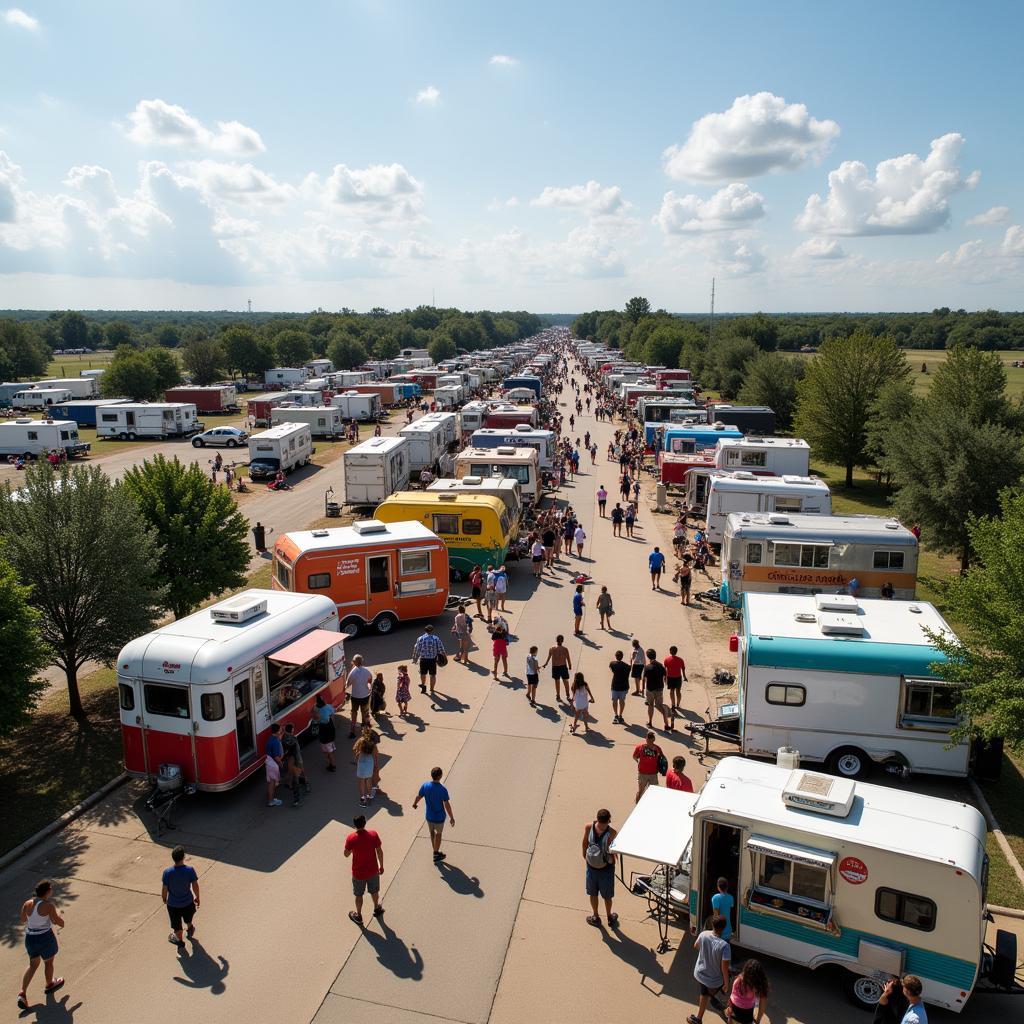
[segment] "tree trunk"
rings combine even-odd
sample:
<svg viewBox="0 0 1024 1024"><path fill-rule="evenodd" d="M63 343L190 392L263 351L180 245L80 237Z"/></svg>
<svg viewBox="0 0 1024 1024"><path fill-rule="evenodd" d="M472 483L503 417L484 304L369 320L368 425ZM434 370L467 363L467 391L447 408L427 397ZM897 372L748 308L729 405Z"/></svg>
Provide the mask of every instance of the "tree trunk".
<svg viewBox="0 0 1024 1024"><path fill-rule="evenodd" d="M853 462L848 462L846 466L846 473L845 484L847 488L854 488L853 471L854 467Z"/></svg>
<svg viewBox="0 0 1024 1024"><path fill-rule="evenodd" d="M968 544L965 544L961 550L960 563L960 575L962 576L966 575L969 567L970 559L970 549Z"/></svg>
<svg viewBox="0 0 1024 1024"><path fill-rule="evenodd" d="M73 663L66 669L66 673L69 701L69 714L78 722L83 723L87 720L81 699L78 682L78 668Z"/></svg>

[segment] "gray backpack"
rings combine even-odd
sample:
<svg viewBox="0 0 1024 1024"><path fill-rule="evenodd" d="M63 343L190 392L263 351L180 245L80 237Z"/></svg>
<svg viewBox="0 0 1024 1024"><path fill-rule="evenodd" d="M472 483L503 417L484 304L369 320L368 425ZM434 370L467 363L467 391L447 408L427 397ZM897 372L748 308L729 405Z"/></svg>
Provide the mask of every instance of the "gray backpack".
<svg viewBox="0 0 1024 1024"><path fill-rule="evenodd" d="M596 821L591 827L586 856L586 861L589 867L599 870L608 866L607 846L610 838L610 829L606 830L603 836L599 836L596 831Z"/></svg>

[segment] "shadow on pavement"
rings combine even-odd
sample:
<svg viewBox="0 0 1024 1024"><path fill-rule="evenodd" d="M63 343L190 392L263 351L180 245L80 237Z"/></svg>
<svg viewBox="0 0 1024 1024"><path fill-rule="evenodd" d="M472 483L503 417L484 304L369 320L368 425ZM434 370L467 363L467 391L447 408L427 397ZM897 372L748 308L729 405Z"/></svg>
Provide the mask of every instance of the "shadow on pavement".
<svg viewBox="0 0 1024 1024"><path fill-rule="evenodd" d="M439 861L434 865L438 868L440 876L457 895L471 895L478 899L483 897L484 893L479 884L479 879L474 876L467 876L461 869L447 861Z"/></svg>
<svg viewBox="0 0 1024 1024"><path fill-rule="evenodd" d="M379 963L397 977L417 981L422 979L424 967L423 958L415 946L408 947L385 922L383 918L375 918L381 929L381 935L368 928L363 930L362 937L374 948Z"/></svg>
<svg viewBox="0 0 1024 1024"><path fill-rule="evenodd" d="M229 963L223 956L213 957L208 953L198 940L192 939L190 952L187 948L178 952L178 963L186 978L174 977L174 981L188 988L197 989L208 989L212 995L221 995L227 990L224 981L229 971Z"/></svg>
<svg viewBox="0 0 1024 1024"><path fill-rule="evenodd" d="M19 1014L19 1020L26 1020L31 1018L39 1024L63 1024L73 1022L75 1012L84 1005L81 1001L69 1006L70 995L64 995L58 1000L52 995L48 995L44 1003L30 1004L29 1009Z"/></svg>

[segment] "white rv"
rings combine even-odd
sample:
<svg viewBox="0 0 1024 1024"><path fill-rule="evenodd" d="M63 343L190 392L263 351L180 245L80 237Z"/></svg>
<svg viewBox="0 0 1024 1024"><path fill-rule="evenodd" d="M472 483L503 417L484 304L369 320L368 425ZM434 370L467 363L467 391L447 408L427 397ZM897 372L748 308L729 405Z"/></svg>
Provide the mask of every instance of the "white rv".
<svg viewBox="0 0 1024 1024"><path fill-rule="evenodd" d="M346 505L376 505L383 502L390 494L408 489L410 471L410 443L407 437L372 437L342 453Z"/></svg>
<svg viewBox="0 0 1024 1024"><path fill-rule="evenodd" d="M505 505L509 522L513 528L513 536L518 536L518 526L523 505L521 488L517 481L506 477L478 477L470 475L455 479L445 478L434 481L427 487L428 491L452 493L468 493L489 495L500 498Z"/></svg>
<svg viewBox="0 0 1024 1024"><path fill-rule="evenodd" d="M460 412L434 412L425 414L416 423L441 424L441 434L443 443L446 447L454 443L461 438Z"/></svg>
<svg viewBox="0 0 1024 1024"><path fill-rule="evenodd" d="M896 773L914 772L962 777L968 774L970 751L967 741L951 742L951 731L960 724L956 687L938 678L932 666L946 660L925 633L952 634L949 626L933 606L924 602L901 602L826 594L804 595L748 593L744 595L738 649L738 685L739 745L743 754L771 757L782 745L797 748L804 760L827 765L830 771L850 778L863 775L873 761Z"/></svg>
<svg viewBox="0 0 1024 1024"><path fill-rule="evenodd" d="M467 397L467 389L461 385L450 384L435 388L433 395L434 401L439 409L457 409Z"/></svg>
<svg viewBox="0 0 1024 1024"><path fill-rule="evenodd" d="M717 473L711 475L708 489L706 514L707 538L710 544L719 545L723 542L726 516L731 512L750 513L758 512L799 513L810 515L831 515L831 496L827 483L815 477L783 476L757 476L751 472Z"/></svg>
<svg viewBox="0 0 1024 1024"><path fill-rule="evenodd" d="M345 417L343 411L336 406L298 406L286 404L273 407L270 412L270 422L272 426L284 423L308 423L313 437L334 438L345 433Z"/></svg>
<svg viewBox="0 0 1024 1024"><path fill-rule="evenodd" d="M121 440L134 440L138 438L163 438L179 436L189 436L204 430L204 423L198 420L197 407L193 403L156 402L152 403L126 403L102 408L97 411L97 436L102 437L115 437Z"/></svg>
<svg viewBox="0 0 1024 1024"><path fill-rule="evenodd" d="M291 388L300 386L312 375L306 367L278 367L265 371L265 385L268 390L274 387Z"/></svg>
<svg viewBox="0 0 1024 1024"><path fill-rule="evenodd" d="M828 516L773 513L730 513L727 517L721 552L722 581L720 596L725 605L739 607L744 593L847 593L853 583L858 596L870 598L882 597L882 587L890 583L895 599L910 600L915 597L918 559L918 540L911 531L895 520L872 516Z"/></svg>
<svg viewBox="0 0 1024 1024"><path fill-rule="evenodd" d="M305 369L314 377L319 377L333 372L333 364L330 359L323 358L318 359L314 359L305 364Z"/></svg>
<svg viewBox="0 0 1024 1024"><path fill-rule="evenodd" d="M726 471L748 471L759 475L794 476L806 477L809 473L810 447L805 440L797 438L747 436L737 439L721 439L716 446L715 461L716 468Z"/></svg>
<svg viewBox="0 0 1024 1024"><path fill-rule="evenodd" d="M20 418L16 420L0 423L0 456L22 455L27 459L45 456L54 449L63 450L70 457L82 456L90 450L90 444L79 441L78 424L71 420L34 420L27 418Z"/></svg>
<svg viewBox="0 0 1024 1024"><path fill-rule="evenodd" d="M36 388L48 388L67 389L71 394L73 399L86 399L99 396L99 381L93 376L81 376L77 378L53 379L42 380L35 383Z"/></svg>
<svg viewBox="0 0 1024 1024"><path fill-rule="evenodd" d="M495 449L489 448L484 449L469 447L457 454L454 460L454 471L457 479L502 477L515 481L519 486L523 502L527 505L539 504L542 486L540 475L539 454L534 448L504 446Z"/></svg>
<svg viewBox="0 0 1024 1024"><path fill-rule="evenodd" d="M22 410L43 410L52 406L61 404L72 399L72 393L66 388L55 388L33 387L16 393L11 398L12 408Z"/></svg>
<svg viewBox="0 0 1024 1024"><path fill-rule="evenodd" d="M986 945L986 824L978 810L967 804L730 756L717 764L697 795L651 785L623 823L610 848L618 857L625 882L624 858L633 857L659 866L631 873L637 891L655 893L661 905L688 917L691 934L698 934L709 915L718 877L725 878L735 899L730 940L746 954L768 955L814 970L824 966L844 969L846 996L866 1010L875 1008L886 980L909 972L922 978L925 1002L959 1013L983 983L994 991L999 966ZM994 936L1012 982L1017 959L1015 936L1001 930ZM816 1011L828 1020L828 995ZM1013 1016L1005 1005L996 1015L1008 1021Z"/></svg>
<svg viewBox="0 0 1024 1024"><path fill-rule="evenodd" d="M346 419L353 419L363 422L375 422L382 414L381 398L376 394L363 394L353 391L348 391L333 396L330 403L339 408Z"/></svg>
<svg viewBox="0 0 1024 1024"><path fill-rule="evenodd" d="M425 416L400 430L400 436L408 438L410 446L409 453L411 471L415 472L425 469L433 470L447 447L448 429L443 421L430 420Z"/></svg>
<svg viewBox="0 0 1024 1024"><path fill-rule="evenodd" d="M286 474L309 463L313 452L311 431L309 425L304 423L283 423L249 437L248 446L250 459L249 468L251 480L273 479L279 470Z"/></svg>

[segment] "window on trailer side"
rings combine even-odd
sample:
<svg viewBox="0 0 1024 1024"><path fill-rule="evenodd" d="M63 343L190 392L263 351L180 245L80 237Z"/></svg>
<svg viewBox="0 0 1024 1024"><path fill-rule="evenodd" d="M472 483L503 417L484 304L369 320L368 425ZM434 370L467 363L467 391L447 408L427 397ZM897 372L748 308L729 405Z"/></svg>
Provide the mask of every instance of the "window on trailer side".
<svg viewBox="0 0 1024 1024"><path fill-rule="evenodd" d="M822 905L827 902L828 880L828 868L796 862L782 857L766 854L758 854L757 883L759 887L795 897L799 900L811 900Z"/></svg>
<svg viewBox="0 0 1024 1024"><path fill-rule="evenodd" d="M431 572L431 555L429 551L400 551L400 572L402 576L424 574Z"/></svg>
<svg viewBox="0 0 1024 1024"><path fill-rule="evenodd" d="M171 686L147 683L144 687L145 705L147 713L154 715L179 718L189 718L189 702L187 688L179 686Z"/></svg>
<svg viewBox="0 0 1024 1024"><path fill-rule="evenodd" d="M888 888L881 887L876 890L875 903L875 914L881 919L889 922L924 931L931 931L935 929L937 913L936 903L927 898Z"/></svg>
<svg viewBox="0 0 1024 1024"><path fill-rule="evenodd" d="M947 728L953 726L959 718L957 707L959 692L958 686L936 681L911 679L905 680L902 725L931 725Z"/></svg>
<svg viewBox="0 0 1024 1024"><path fill-rule="evenodd" d="M457 535L460 533L459 524L459 514L432 514L432 520L433 524L432 528L434 533L438 534Z"/></svg>
<svg viewBox="0 0 1024 1024"><path fill-rule="evenodd" d="M903 569L904 565L904 551L875 551L873 555L873 569Z"/></svg>

